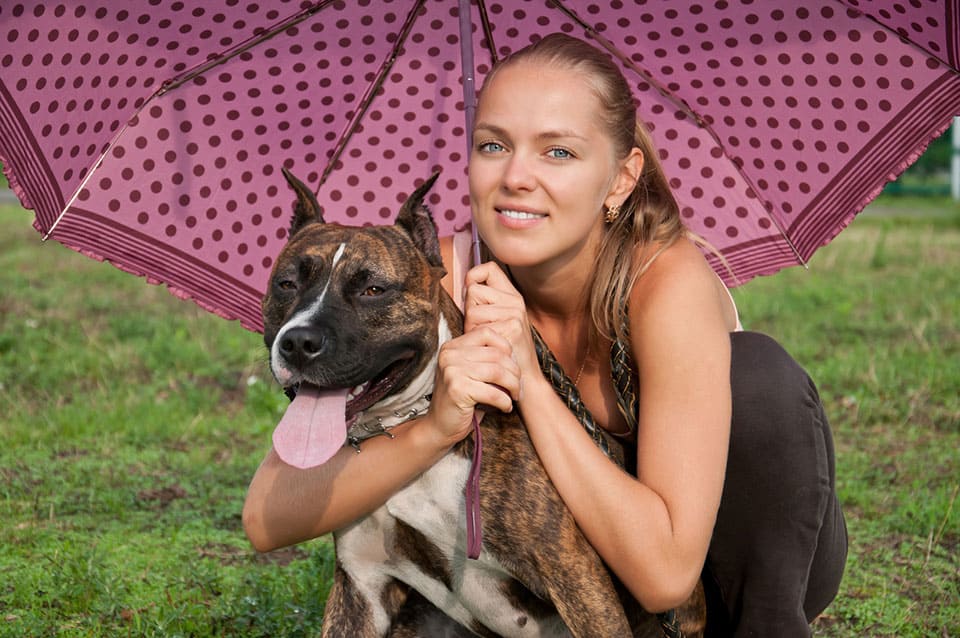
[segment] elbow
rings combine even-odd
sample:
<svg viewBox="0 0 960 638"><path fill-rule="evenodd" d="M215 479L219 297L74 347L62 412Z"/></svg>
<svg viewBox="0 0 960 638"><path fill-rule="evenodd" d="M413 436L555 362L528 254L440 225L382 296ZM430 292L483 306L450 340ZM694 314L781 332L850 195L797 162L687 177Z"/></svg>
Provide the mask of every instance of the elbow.
<svg viewBox="0 0 960 638"><path fill-rule="evenodd" d="M678 573L671 576L659 579L654 583L650 583L643 592L635 594L640 605L647 611L651 613L659 613L683 606L694 593L700 582L701 570L691 570L687 573Z"/></svg>
<svg viewBox="0 0 960 638"><path fill-rule="evenodd" d="M264 519L261 508L259 507L248 498L244 505L242 512L242 523L243 529L248 539L256 551L262 553L268 552L276 549L279 547L276 543L272 541L264 526Z"/></svg>

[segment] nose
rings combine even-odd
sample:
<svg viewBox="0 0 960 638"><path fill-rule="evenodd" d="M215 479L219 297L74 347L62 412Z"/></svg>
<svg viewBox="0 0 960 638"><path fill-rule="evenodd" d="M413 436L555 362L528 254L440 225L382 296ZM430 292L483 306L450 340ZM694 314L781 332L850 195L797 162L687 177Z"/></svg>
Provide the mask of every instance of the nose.
<svg viewBox="0 0 960 638"><path fill-rule="evenodd" d="M511 155L504 168L503 181L504 188L510 191L515 191L532 190L535 186L535 176L529 165L529 161L522 153L514 151Z"/></svg>
<svg viewBox="0 0 960 638"><path fill-rule="evenodd" d="M327 348L328 340L325 332L315 327L295 327L286 331L281 337L279 343L279 351L281 355L289 364L297 369L302 369L322 355Z"/></svg>

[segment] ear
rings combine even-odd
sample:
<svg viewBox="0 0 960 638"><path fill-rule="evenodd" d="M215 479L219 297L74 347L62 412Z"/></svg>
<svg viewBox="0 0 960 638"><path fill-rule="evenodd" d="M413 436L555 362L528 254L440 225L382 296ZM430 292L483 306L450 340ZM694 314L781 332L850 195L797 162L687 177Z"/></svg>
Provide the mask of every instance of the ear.
<svg viewBox="0 0 960 638"><path fill-rule="evenodd" d="M427 258L431 265L443 267L443 263L440 251L437 228L429 210L423 203L424 198L439 176L439 170L429 178L409 196L403 205L396 219L395 224L404 230L411 238L416 246Z"/></svg>
<svg viewBox="0 0 960 638"><path fill-rule="evenodd" d="M290 172L284 167L280 168L286 180L296 193L297 201L295 205L288 237L291 237L305 226L312 223L324 223L320 206L313 192Z"/></svg>
<svg viewBox="0 0 960 638"><path fill-rule="evenodd" d="M621 160L618 173L615 178L610 191L604 203L607 207L623 205L624 201L628 198L635 188L641 177L644 165L644 156L642 151L635 146L625 159Z"/></svg>

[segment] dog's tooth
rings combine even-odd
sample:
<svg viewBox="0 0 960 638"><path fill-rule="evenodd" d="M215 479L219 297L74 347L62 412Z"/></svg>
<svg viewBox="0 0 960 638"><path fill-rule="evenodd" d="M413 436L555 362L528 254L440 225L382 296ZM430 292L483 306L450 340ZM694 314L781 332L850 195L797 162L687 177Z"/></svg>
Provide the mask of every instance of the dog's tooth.
<svg viewBox="0 0 960 638"><path fill-rule="evenodd" d="M360 385L353 388L348 394L348 400L352 399L362 394L366 389L370 382L365 382Z"/></svg>

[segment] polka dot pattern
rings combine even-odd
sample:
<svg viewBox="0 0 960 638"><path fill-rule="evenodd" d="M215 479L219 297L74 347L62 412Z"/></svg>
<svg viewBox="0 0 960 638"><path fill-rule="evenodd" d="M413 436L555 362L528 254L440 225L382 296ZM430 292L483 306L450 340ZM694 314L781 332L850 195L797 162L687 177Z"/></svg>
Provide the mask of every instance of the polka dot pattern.
<svg viewBox="0 0 960 638"><path fill-rule="evenodd" d="M251 328L259 328L257 302L275 255L285 240L292 196L278 169L284 165L315 188L328 220L350 224L389 223L407 192L437 169L444 172L429 200L443 234L468 223L465 125L456 1L428 0L413 17L414 0L222 0L200 3L168 0L90 5L35 1L0 5L0 157L45 232L68 203L71 211L56 227L53 237L160 281ZM583 36L586 22L616 49L689 227L721 250L735 278L717 261L716 267L732 284L806 258L841 229L863 205L960 111L960 82L957 75L958 17L937 0L810 1L788 5L741 0L677 3L636 0L564 2L576 16L545 0L487 1L495 47L501 57L555 30ZM491 63L483 32L477 25L472 36L478 88ZM243 43L311 7L313 12L249 49ZM168 83L202 64L221 61L183 83Z"/></svg>

